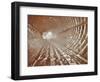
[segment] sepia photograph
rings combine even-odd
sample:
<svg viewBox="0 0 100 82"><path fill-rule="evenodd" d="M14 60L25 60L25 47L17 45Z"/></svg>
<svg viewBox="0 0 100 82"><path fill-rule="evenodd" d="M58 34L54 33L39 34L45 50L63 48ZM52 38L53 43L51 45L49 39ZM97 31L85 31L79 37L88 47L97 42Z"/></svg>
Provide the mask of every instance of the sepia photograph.
<svg viewBox="0 0 100 82"><path fill-rule="evenodd" d="M28 22L28 33L27 37L28 41L28 67L37 66L53 66L70 65L75 65L88 64L88 17L69 16L55 16L37 15L29 15L27 16Z"/></svg>

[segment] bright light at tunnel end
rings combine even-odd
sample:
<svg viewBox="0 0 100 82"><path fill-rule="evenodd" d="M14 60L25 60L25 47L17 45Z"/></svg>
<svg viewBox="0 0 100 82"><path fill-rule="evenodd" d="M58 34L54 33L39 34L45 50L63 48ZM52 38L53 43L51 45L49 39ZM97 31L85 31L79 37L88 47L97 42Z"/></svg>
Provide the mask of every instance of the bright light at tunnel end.
<svg viewBox="0 0 100 82"><path fill-rule="evenodd" d="M55 38L55 36L52 32L48 31L50 32L43 32L43 33L42 35L43 39L49 40Z"/></svg>

